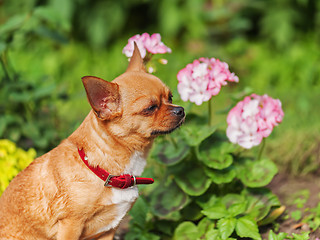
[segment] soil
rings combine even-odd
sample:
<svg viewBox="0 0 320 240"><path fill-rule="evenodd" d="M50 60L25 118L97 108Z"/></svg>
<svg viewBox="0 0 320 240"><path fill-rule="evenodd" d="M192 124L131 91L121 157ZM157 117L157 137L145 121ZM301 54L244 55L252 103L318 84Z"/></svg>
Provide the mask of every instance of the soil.
<svg viewBox="0 0 320 240"><path fill-rule="evenodd" d="M310 231L308 224L304 224L300 221L296 221L290 217L289 217L293 211L300 210L304 213L304 209L313 208L317 206L320 201L320 175L314 175L294 177L283 174L277 174L268 186L272 191L273 193L277 195L282 205L286 206L286 210L282 216L278 221L279 225L279 232L283 232L291 234L296 233L298 234L303 232ZM320 237L320 230L310 233L310 240L315 239ZM296 202L297 198L307 201L303 204L302 208L298 208ZM265 230L267 231L263 234L263 239L267 239L268 234L269 230ZM303 192L308 193L310 195L303 194Z"/></svg>

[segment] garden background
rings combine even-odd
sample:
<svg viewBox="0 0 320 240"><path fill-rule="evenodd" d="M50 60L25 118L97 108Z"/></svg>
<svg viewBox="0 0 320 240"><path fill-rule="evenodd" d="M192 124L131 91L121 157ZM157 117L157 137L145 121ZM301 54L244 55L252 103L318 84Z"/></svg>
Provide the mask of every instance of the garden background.
<svg viewBox="0 0 320 240"><path fill-rule="evenodd" d="M39 155L50 150L77 128L90 109L81 81L81 76L94 75L110 81L125 71L128 61L121 51L131 36L145 32L161 34L163 42L172 49L172 53L164 56L168 61L167 65L157 65L156 75L166 83L173 91L173 101L186 107L188 114L195 113L200 115L206 111L206 104L198 107L182 102L176 89L178 82L176 76L178 71L198 57L214 57L228 63L231 71L236 73L240 80L238 84L224 88L214 101L216 111L214 121L217 124L222 122L222 128L226 128L226 107L233 102L230 99L254 92L261 95L265 93L281 100L285 116L281 126L276 129L269 138L265 154L279 166L280 173L297 179L317 176L320 172L320 124L318 120L320 116L319 94L320 90L320 2L316 0L139 0L97 0L1 0L0 8L0 138L11 140L24 149L34 148Z"/></svg>

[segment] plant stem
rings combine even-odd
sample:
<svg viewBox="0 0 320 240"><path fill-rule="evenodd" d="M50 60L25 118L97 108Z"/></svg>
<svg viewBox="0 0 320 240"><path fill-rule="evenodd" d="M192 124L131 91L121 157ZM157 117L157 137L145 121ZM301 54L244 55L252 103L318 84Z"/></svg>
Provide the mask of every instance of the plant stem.
<svg viewBox="0 0 320 240"><path fill-rule="evenodd" d="M208 102L208 116L209 114L208 119L208 124L209 126L213 126L213 121L214 117L213 114L214 116L213 107L213 101L212 99L214 98L211 98Z"/></svg>
<svg viewBox="0 0 320 240"><path fill-rule="evenodd" d="M4 52L0 57L0 62L5 74L6 77L10 82L11 80L8 69L7 65L6 56Z"/></svg>
<svg viewBox="0 0 320 240"><path fill-rule="evenodd" d="M264 137L262 140L262 143L258 154L258 158L256 159L261 160L261 158L263 151L265 147L265 143L266 141Z"/></svg>
<svg viewBox="0 0 320 240"><path fill-rule="evenodd" d="M143 60L144 65L146 66L149 61L151 61L151 60L153 56L153 54L148 52L147 51L146 55Z"/></svg>

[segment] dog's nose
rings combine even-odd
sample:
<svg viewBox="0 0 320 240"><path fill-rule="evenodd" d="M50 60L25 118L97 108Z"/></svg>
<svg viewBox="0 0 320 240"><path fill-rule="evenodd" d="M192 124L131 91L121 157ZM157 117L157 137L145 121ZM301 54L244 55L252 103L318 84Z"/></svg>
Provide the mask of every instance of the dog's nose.
<svg viewBox="0 0 320 240"><path fill-rule="evenodd" d="M184 108L179 106L180 107L175 107L172 109L172 113L177 116L181 117L185 115L184 110Z"/></svg>

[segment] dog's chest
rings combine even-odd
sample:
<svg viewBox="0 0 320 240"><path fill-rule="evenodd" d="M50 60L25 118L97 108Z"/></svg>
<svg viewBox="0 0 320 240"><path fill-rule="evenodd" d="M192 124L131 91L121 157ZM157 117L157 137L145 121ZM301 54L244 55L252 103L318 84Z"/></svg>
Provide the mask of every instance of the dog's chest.
<svg viewBox="0 0 320 240"><path fill-rule="evenodd" d="M138 188L139 187L136 186L125 189L112 188L112 194L111 203L116 205L120 204L131 203L135 201L138 196ZM126 167L123 173L124 174L128 174L136 176L140 176L145 168L146 162L145 158L144 158L142 153L138 152L137 152L132 155L132 156L129 163Z"/></svg>
<svg viewBox="0 0 320 240"><path fill-rule="evenodd" d="M135 202L139 195L137 186L136 186L125 189L112 188L112 198L103 203L103 205L108 206L112 205L113 209L112 219L112 220L105 225L100 227L96 230L94 235L98 235L102 233L106 232L118 226L123 218L130 209L133 203ZM136 176L140 176L142 173L146 164L146 160L141 153L134 153L130 159L129 163L124 170L124 174L130 174Z"/></svg>
<svg viewBox="0 0 320 240"><path fill-rule="evenodd" d="M136 152L131 156L129 164L126 167L124 171L124 174L130 174L136 176L140 176L142 173L144 169L146 164L146 160L142 152Z"/></svg>

